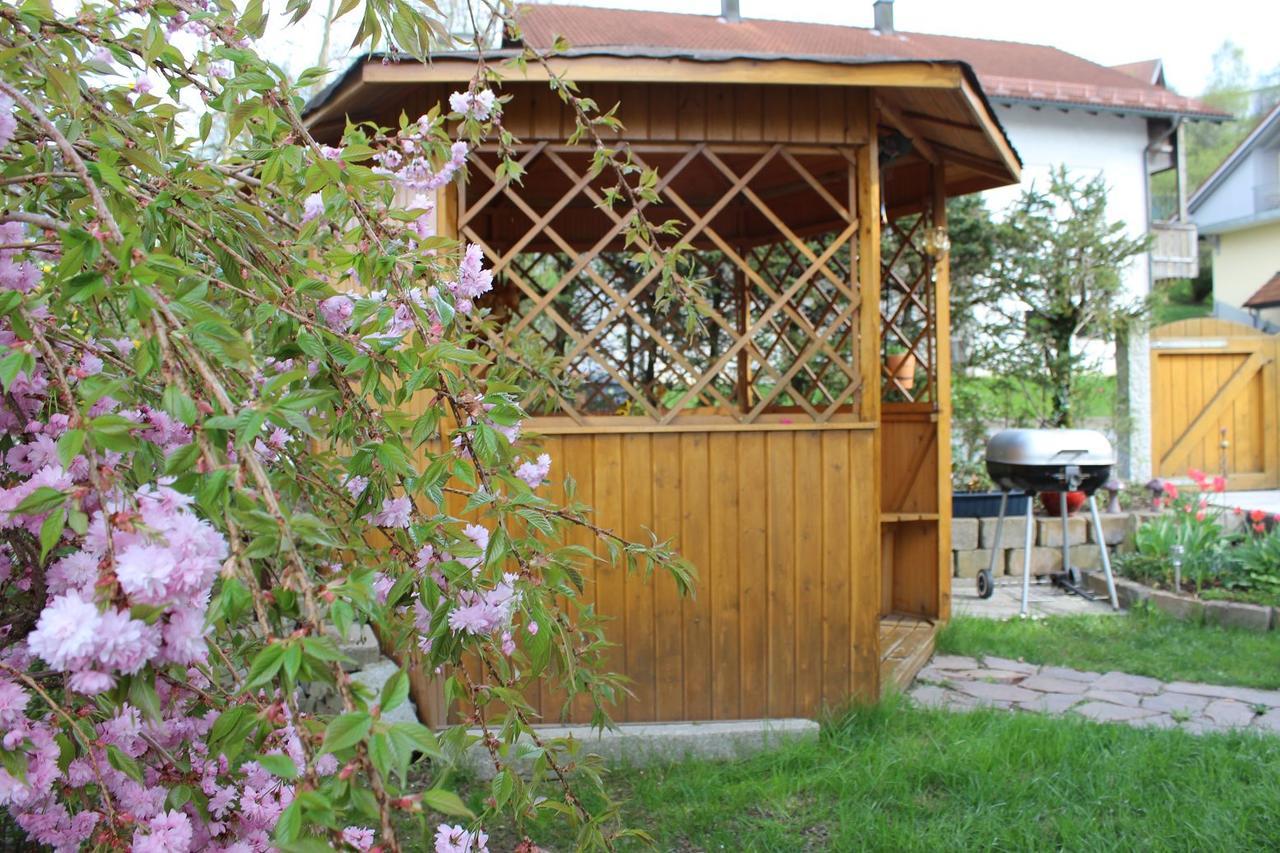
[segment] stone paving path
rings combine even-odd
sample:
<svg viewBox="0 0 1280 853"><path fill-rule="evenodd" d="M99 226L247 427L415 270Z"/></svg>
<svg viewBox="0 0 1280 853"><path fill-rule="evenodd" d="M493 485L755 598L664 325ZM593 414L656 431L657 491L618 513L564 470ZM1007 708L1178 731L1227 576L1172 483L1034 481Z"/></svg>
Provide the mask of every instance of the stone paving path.
<svg viewBox="0 0 1280 853"><path fill-rule="evenodd" d="M996 579L993 594L989 599L983 599L978 596L974 579L954 578L952 584L952 606L953 614L995 619L1015 618L1019 615L1021 606L1022 577L1005 576ZM1028 607L1031 618L1067 615L1123 615L1126 611L1114 611L1104 596L1092 601L1069 593L1052 585L1047 579L1038 581L1033 578L1028 599Z"/></svg>
<svg viewBox="0 0 1280 853"><path fill-rule="evenodd" d="M936 655L919 674L908 695L921 705L956 710L987 707L1057 714L1073 714L1099 722L1115 722L1144 727L1177 728L1194 733L1246 729L1280 734L1280 691L1184 682L1163 682L1157 679L1118 672L1098 673L1053 666L1040 666L989 655L979 659L961 656Z"/></svg>

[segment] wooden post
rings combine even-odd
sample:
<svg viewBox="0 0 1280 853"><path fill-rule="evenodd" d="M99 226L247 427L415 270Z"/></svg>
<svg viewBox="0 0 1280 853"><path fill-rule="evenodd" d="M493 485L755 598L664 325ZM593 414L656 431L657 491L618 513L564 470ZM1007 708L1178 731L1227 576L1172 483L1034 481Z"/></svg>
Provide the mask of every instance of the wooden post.
<svg viewBox="0 0 1280 853"><path fill-rule="evenodd" d="M949 253L943 252L934 257L934 316L932 320L935 332L935 406L937 421L938 567L937 611L934 615L939 619L949 619L951 610L951 415L951 370ZM945 165L940 163L931 168L933 226L945 233L947 228Z"/></svg>
<svg viewBox="0 0 1280 853"><path fill-rule="evenodd" d="M855 192L858 223L858 291L860 296L858 361L861 380L861 420L876 423L873 454L873 470L868 481L857 484L871 492L866 502L852 501L855 514L865 512L868 505L878 516L881 511L881 457L883 446L881 427L880 358L881 319L880 314L880 211L881 207L877 133L877 112L873 98L867 97L868 143L857 149L851 194ZM880 695L880 647L879 628L882 578L881 537L873 534L864 541L854 542L851 589L853 594L854 674L855 695L874 702ZM856 517L850 523L851 530L864 529Z"/></svg>

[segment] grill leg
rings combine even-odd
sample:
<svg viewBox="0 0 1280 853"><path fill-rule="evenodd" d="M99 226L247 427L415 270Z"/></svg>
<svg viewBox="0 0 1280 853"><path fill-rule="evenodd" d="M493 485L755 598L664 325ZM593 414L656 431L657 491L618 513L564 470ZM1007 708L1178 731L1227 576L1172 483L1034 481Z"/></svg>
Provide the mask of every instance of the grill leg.
<svg viewBox="0 0 1280 853"><path fill-rule="evenodd" d="M1060 496L1060 512L1062 527L1062 570L1068 581L1074 583L1074 579L1071 572L1068 520L1067 491L1061 491Z"/></svg>
<svg viewBox="0 0 1280 853"><path fill-rule="evenodd" d="M1111 604L1114 610L1119 610L1118 600L1109 557L1094 496L1090 494L1089 502L1095 539L1098 544Z"/></svg>
<svg viewBox="0 0 1280 853"><path fill-rule="evenodd" d="M994 546L992 550L991 558L989 566L989 573L994 580L997 556L1002 551L1002 529L1007 507L1008 492L1002 491L1000 507L995 534Z"/></svg>
<svg viewBox="0 0 1280 853"><path fill-rule="evenodd" d="M1028 614L1028 609L1032 547L1034 523L1033 514L1034 497L1028 494L1027 508L1025 518L1024 558L1023 588L1020 615L1025 618Z"/></svg>

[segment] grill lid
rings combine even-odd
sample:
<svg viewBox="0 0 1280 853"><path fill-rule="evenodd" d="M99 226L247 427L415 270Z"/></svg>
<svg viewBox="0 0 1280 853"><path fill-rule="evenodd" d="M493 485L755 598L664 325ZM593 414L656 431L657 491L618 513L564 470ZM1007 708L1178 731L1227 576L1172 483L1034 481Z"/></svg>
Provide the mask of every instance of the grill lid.
<svg viewBox="0 0 1280 853"><path fill-rule="evenodd" d="M1115 464L1115 455L1110 443L1102 433L1093 430L1073 429L1008 429L995 434L987 443L986 461L1012 465L1056 467L1069 465L1084 466L1109 466Z"/></svg>

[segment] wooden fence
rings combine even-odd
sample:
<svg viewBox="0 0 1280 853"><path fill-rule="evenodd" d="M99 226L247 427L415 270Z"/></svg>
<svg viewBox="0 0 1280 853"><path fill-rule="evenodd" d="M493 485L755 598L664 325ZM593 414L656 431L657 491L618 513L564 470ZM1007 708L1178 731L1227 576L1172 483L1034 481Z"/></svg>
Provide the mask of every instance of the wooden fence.
<svg viewBox="0 0 1280 853"><path fill-rule="evenodd" d="M1280 430L1280 397L1277 393L1277 358L1280 354L1280 339L1244 325L1208 317L1174 322L1154 329L1151 336L1153 405L1152 411L1153 465L1157 477L1181 477L1192 467L1213 474L1226 473L1230 489L1246 490L1280 488Z"/></svg>

